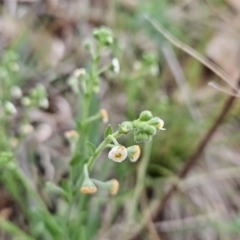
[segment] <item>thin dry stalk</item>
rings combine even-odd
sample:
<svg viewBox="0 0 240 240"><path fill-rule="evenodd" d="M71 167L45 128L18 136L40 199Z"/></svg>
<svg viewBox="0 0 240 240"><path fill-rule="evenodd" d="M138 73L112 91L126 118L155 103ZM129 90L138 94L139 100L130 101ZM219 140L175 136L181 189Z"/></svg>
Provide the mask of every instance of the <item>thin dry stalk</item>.
<svg viewBox="0 0 240 240"><path fill-rule="evenodd" d="M236 91L238 91L238 90L234 84L235 80L231 78L231 76L224 71L215 64L194 49L184 43L175 37L168 31L158 22L157 22L148 16L145 16L146 20L160 33L171 43L185 52L196 59L212 71L229 85Z"/></svg>

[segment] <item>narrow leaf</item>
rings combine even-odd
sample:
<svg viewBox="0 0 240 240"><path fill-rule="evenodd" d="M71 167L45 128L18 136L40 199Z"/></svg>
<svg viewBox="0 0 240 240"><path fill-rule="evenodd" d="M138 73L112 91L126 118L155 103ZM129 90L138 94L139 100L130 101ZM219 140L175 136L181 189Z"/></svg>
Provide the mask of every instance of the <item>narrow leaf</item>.
<svg viewBox="0 0 240 240"><path fill-rule="evenodd" d="M86 143L88 149L88 153L91 155L95 152L96 148L96 146L92 143L88 141Z"/></svg>

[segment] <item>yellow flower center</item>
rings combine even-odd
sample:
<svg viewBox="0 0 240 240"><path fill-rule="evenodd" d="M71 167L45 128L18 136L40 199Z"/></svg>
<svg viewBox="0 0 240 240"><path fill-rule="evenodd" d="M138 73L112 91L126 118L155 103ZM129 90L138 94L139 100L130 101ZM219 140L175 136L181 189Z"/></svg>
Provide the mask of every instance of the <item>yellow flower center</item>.
<svg viewBox="0 0 240 240"><path fill-rule="evenodd" d="M117 158L121 158L122 154L120 153L116 153L115 156Z"/></svg>

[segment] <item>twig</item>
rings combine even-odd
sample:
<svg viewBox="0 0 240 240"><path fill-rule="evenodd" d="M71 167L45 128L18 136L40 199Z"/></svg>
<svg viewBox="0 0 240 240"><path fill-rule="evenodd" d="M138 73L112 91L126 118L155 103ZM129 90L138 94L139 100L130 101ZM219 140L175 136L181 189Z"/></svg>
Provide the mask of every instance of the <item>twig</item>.
<svg viewBox="0 0 240 240"><path fill-rule="evenodd" d="M233 85L234 80L224 71L215 64L194 49L184 43L175 37L168 31L158 22L157 22L149 17L150 16L145 16L146 20L150 23L151 23L154 28L160 33L170 42L175 46L179 48L193 57L203 64L205 66L211 70L218 76L234 89L235 91L239 91L238 90L234 84Z"/></svg>

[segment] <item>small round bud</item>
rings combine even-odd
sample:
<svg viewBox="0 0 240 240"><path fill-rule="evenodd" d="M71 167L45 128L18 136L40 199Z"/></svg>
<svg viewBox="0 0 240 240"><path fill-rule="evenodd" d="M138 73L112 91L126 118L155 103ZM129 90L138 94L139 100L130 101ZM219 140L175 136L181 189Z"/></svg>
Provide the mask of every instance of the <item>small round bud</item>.
<svg viewBox="0 0 240 240"><path fill-rule="evenodd" d="M147 110L144 111L140 113L140 117L139 117L141 121L146 121L150 120L153 116L151 112Z"/></svg>
<svg viewBox="0 0 240 240"><path fill-rule="evenodd" d="M30 106L31 104L31 99L28 97L23 97L21 100L22 105L26 107Z"/></svg>
<svg viewBox="0 0 240 240"><path fill-rule="evenodd" d="M74 130L71 130L64 133L65 138L67 138L69 142L77 142L79 138L79 136L78 132Z"/></svg>
<svg viewBox="0 0 240 240"><path fill-rule="evenodd" d="M119 182L115 179L113 179L111 180L107 182L106 181L106 185L111 195L116 195L118 193L119 187Z"/></svg>
<svg viewBox="0 0 240 240"><path fill-rule="evenodd" d="M156 134L157 131L155 127L154 126L150 126L150 124L146 130L146 132L147 134L152 136Z"/></svg>
<svg viewBox="0 0 240 240"><path fill-rule="evenodd" d="M149 126L146 122L137 122L135 125L135 129L134 134L142 133L146 133Z"/></svg>
<svg viewBox="0 0 240 240"><path fill-rule="evenodd" d="M15 106L11 102L7 101L4 106L4 110L6 114L10 115L14 115L17 114L17 110Z"/></svg>
<svg viewBox="0 0 240 240"><path fill-rule="evenodd" d="M137 161L141 153L141 150L139 145L135 145L127 148L128 154L129 159L130 157L130 161L135 162Z"/></svg>
<svg viewBox="0 0 240 240"><path fill-rule="evenodd" d="M92 194L96 192L97 190L97 188L92 181L88 178L86 178L83 183L80 189L80 192L83 194Z"/></svg>
<svg viewBox="0 0 240 240"><path fill-rule="evenodd" d="M106 110L107 109L102 109L101 108L100 113L103 123L108 123L109 118L108 120L108 114Z"/></svg>
<svg viewBox="0 0 240 240"><path fill-rule="evenodd" d="M122 122L119 127L119 131L124 134L127 134L131 132L133 128L133 124L129 121L124 121L126 122Z"/></svg>
<svg viewBox="0 0 240 240"><path fill-rule="evenodd" d="M145 142L149 142L152 138L152 137L145 133L138 133L138 134L134 136L134 141L137 143Z"/></svg>
<svg viewBox="0 0 240 240"><path fill-rule="evenodd" d="M108 46L112 45L113 41L113 37L112 36L108 36L106 39L106 45Z"/></svg>
<svg viewBox="0 0 240 240"><path fill-rule="evenodd" d="M164 126L164 121L158 117L156 117L152 118L152 119L148 121L148 124L153 126L158 130L166 130L162 127Z"/></svg>
<svg viewBox="0 0 240 240"><path fill-rule="evenodd" d="M38 101L39 107L46 109L49 107L49 102L47 98L43 98Z"/></svg>

